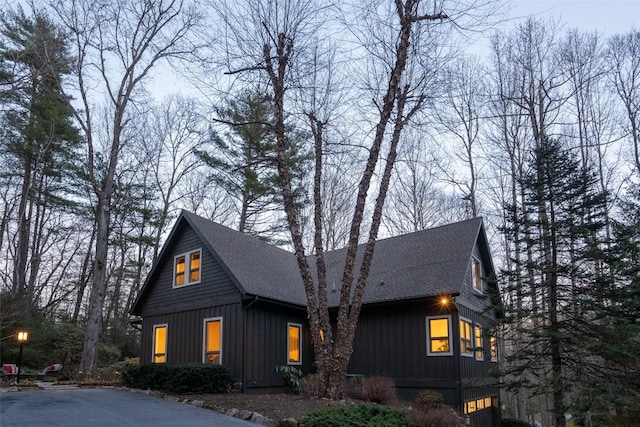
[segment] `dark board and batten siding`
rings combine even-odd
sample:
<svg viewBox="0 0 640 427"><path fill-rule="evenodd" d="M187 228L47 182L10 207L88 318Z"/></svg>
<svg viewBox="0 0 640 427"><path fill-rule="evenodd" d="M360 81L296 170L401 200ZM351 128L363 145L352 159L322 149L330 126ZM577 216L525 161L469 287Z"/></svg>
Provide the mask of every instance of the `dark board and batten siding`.
<svg viewBox="0 0 640 427"><path fill-rule="evenodd" d="M151 363L153 336L153 325L167 324L168 328L167 347L167 363L177 362L186 363L203 363L203 337L204 319L222 317L222 364L228 367L232 378L240 379L242 375L242 365L243 314L241 304L229 304L225 305L147 317L143 318L143 324L141 352L141 363Z"/></svg>
<svg viewBox="0 0 640 427"><path fill-rule="evenodd" d="M187 310L241 302L242 296L239 290L227 273L208 250L191 227L186 224L178 235L177 242L171 251L159 262L163 263L157 266L158 270L154 277L140 313L143 318L164 313L178 312ZM173 278L174 256L189 251L201 249L202 264L201 277L201 282L193 285L173 288Z"/></svg>
<svg viewBox="0 0 640 427"><path fill-rule="evenodd" d="M285 306L258 302L246 310L246 350L245 373L245 391L250 392L270 391L283 385L283 380L275 371L276 366L287 365L288 354L287 356L288 323L302 324L302 365L293 365L307 374L312 372L314 359L310 333L307 320L306 311Z"/></svg>
<svg viewBox="0 0 640 427"><path fill-rule="evenodd" d="M413 398L423 389L434 389L442 393L448 403L457 404L459 400L456 377L457 375L454 356L427 356L427 343L426 317L437 315L450 315L453 323L457 317L447 309L442 310L434 299L429 299L419 302L363 307L358 324L354 341L354 349L349 366L349 374L372 376L378 375L393 378L402 397ZM455 323L451 327L455 332Z"/></svg>

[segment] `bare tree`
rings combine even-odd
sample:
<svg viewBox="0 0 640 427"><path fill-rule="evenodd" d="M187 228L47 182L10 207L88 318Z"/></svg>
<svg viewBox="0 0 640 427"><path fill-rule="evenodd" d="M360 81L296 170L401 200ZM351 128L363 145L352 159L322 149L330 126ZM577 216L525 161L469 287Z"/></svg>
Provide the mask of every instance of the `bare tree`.
<svg viewBox="0 0 640 427"><path fill-rule="evenodd" d="M87 324L80 370L82 376L88 376L94 371L97 361L98 342L102 326L102 312L107 286L107 267L111 212L114 206L112 200L115 178L121 153L128 141L122 138L129 123L130 110L136 107L151 70L162 61L187 55L194 50L189 38L199 19L195 9L183 0L154 0L145 2L69 0L49 4L66 27L74 41L73 53L77 59L75 68L76 82L75 90L79 94L80 102L76 117L83 131L87 146L87 171L96 199L97 232ZM107 138L99 140L96 107L100 93L105 94L109 115Z"/></svg>
<svg viewBox="0 0 640 427"><path fill-rule="evenodd" d="M363 63L369 72L363 82L377 109L371 114L373 131L367 139L367 157L359 180L347 246L335 335L329 320L326 275L323 252L321 184L323 180L323 133L328 123L312 109L306 110L314 138L315 165L314 170L314 247L317 278L312 275L311 263L304 248L300 217L295 205L287 152L288 146L287 123L293 116L291 94L300 88L300 76L312 71L316 56L308 53L317 39L309 35L320 30L319 20L331 15L328 6L318 2L273 1L238 3L232 8L221 10L230 38L229 72L243 81L259 80L266 83L272 92L274 108L274 129L277 143L278 169L286 214L297 261L307 297L307 309L319 377L328 397L340 395L352 349L353 340L387 194L403 129L425 104L427 84L433 65L428 59L428 42L438 31L442 22L450 20L441 2L397 1L392 3L359 5L351 24L358 22L357 28L352 27L354 36L367 55ZM378 167L377 196L371 211L371 224L367 233L363 234L362 225L375 173ZM357 267L355 261L360 237L365 234L362 263Z"/></svg>
<svg viewBox="0 0 640 427"><path fill-rule="evenodd" d="M609 41L609 48L607 52L607 59L612 68L610 75L618 95L624 106L628 122L626 127L626 132L632 142L633 160L637 173L640 174L640 30L634 30L627 34L614 36Z"/></svg>
<svg viewBox="0 0 640 427"><path fill-rule="evenodd" d="M483 76L483 69L477 58L469 57L463 57L452 63L446 70L444 77L447 87L442 104L444 108L435 110L438 122L443 129L445 136L452 136L455 142L454 146L450 148L456 158L464 165L465 178L456 177L453 171L460 168L452 167L445 167L441 169L451 183L458 187L462 191L464 199L469 203L469 217L479 216L478 197L477 193L479 168L478 143L485 101L486 91Z"/></svg>
<svg viewBox="0 0 640 427"><path fill-rule="evenodd" d="M428 136L406 132L406 140L400 153L394 174L395 183L389 190L389 202L384 214L384 224L392 235L403 234L422 230L457 219L461 220L468 217L468 204L459 195L449 194L442 184L440 175L442 162L436 153L431 153L425 150L424 141Z"/></svg>

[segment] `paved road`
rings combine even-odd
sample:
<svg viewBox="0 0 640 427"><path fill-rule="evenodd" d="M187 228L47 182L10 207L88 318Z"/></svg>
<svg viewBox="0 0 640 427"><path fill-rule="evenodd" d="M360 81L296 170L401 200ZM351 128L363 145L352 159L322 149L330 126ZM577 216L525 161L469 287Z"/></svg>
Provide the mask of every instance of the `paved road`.
<svg viewBox="0 0 640 427"><path fill-rule="evenodd" d="M256 427L256 424L219 414L213 411L147 395L112 389L76 389L53 389L0 393L0 426L5 427L36 427L40 426L55 427L86 427L140 427L144 426L157 427L167 426L194 427Z"/></svg>

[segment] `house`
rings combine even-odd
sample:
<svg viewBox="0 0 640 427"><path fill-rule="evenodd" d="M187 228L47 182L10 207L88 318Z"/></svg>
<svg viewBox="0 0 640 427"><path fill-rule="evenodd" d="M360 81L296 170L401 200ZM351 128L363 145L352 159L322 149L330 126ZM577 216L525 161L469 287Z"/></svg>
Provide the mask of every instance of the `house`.
<svg viewBox="0 0 640 427"><path fill-rule="evenodd" d="M499 425L498 387L491 373L497 366L497 342L491 300L496 296L493 266L482 219L477 218L377 241L348 373L368 376L379 375L393 378L401 395L412 397L425 388L439 391L449 405L469 416L471 425L484 426ZM176 222L132 309L132 314L142 319L141 362L165 363L171 362L218 363L228 366L232 377L242 382L243 393L276 390L284 385L273 368L280 365L294 365L306 372L313 372L313 352L305 308L306 298L295 258L292 253L183 210ZM340 283L345 250L325 253L330 307L337 307L339 295L334 286Z"/></svg>

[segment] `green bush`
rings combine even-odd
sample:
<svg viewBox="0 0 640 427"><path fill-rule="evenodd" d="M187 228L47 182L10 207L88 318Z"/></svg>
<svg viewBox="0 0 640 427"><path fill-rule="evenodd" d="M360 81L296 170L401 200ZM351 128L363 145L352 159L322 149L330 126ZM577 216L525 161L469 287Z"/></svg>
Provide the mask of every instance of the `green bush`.
<svg viewBox="0 0 640 427"><path fill-rule="evenodd" d="M310 414L302 419L300 423L300 427L401 427L410 425L410 418L407 412L389 407L377 405L334 405Z"/></svg>
<svg viewBox="0 0 640 427"><path fill-rule="evenodd" d="M516 419L510 418L503 418L501 421L501 426L504 427L531 427L531 424L527 423L527 422Z"/></svg>
<svg viewBox="0 0 640 427"><path fill-rule="evenodd" d="M122 384L127 387L142 389L149 389L160 390L173 393L225 393L230 385L230 375L227 367L220 365L186 364L142 364L125 366L122 372Z"/></svg>
<svg viewBox="0 0 640 427"><path fill-rule="evenodd" d="M286 388L291 392L299 395L302 389L303 381L302 377L304 373L299 369L292 366L281 365L275 367L275 371L282 377L285 383Z"/></svg>

